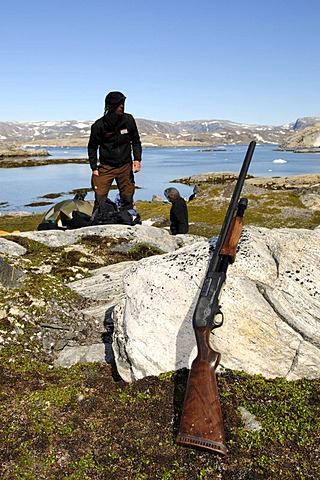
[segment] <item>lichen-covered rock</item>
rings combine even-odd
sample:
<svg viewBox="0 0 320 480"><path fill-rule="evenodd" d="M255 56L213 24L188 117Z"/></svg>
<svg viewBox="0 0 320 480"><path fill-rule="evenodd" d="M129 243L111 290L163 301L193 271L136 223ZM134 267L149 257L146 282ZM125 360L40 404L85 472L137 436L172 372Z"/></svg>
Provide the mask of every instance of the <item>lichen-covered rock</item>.
<svg viewBox="0 0 320 480"><path fill-rule="evenodd" d="M280 376L290 379L319 377L320 336L319 331L320 307L320 276L318 267L320 258L320 229L311 230L297 229L268 229L250 226L244 229L240 242L236 262L229 267L225 284L220 299L224 320L223 326L215 330L212 339L212 346L222 354L221 365L232 370L243 370L249 373L259 373L270 378ZM95 269L91 276L68 285L89 302L88 307L80 312L91 336L81 341L88 346L103 337L107 321L114 321L113 345L117 367L123 379L129 381L189 366L196 353L195 337L192 325L192 317L200 287L206 271L209 257L209 240L181 235L180 244L187 243L182 248L170 250L165 254ZM78 362L78 344L68 345L68 355L61 349L56 364ZM154 228L150 227L140 237L135 227L136 234L131 237L133 242L143 238L152 244ZM121 230L112 229L114 236ZM132 235L130 227L127 235ZM174 243L179 240L171 237ZM100 361L106 361L102 355Z"/></svg>
<svg viewBox="0 0 320 480"><path fill-rule="evenodd" d="M193 243L195 236L191 235L182 235L172 236L167 230L147 225L139 225L131 226L116 224L111 225L100 225L81 228L70 230L52 230L24 232L17 234L17 236L25 237L39 242L51 247L56 247L75 244L83 236L87 236L108 237L127 242L133 245L144 243L152 245L166 252L172 251L184 245Z"/></svg>
<svg viewBox="0 0 320 480"><path fill-rule="evenodd" d="M4 259L0 257L0 285L7 288L12 288L20 286L21 281L26 277L26 274L13 266L7 263Z"/></svg>
<svg viewBox="0 0 320 480"><path fill-rule="evenodd" d="M236 261L228 270L226 283L221 295L221 304L225 318L223 327L216 330L212 340L213 347L222 353L221 365L231 369L240 369L252 373L260 373L267 377L281 376L291 379L304 377L315 378L319 376L320 339L319 332L320 306L320 276L318 267L320 262L320 230L277 229L273 230L251 227L244 231ZM186 246L177 252L142 260L126 272L124 279L124 296L115 309L115 340L114 345L119 372L124 379L129 381L146 376L190 366L191 361L195 354L195 340L192 325L192 316L200 285L205 273L209 252L207 241L202 241L190 247Z"/></svg>
<svg viewBox="0 0 320 480"><path fill-rule="evenodd" d="M3 237L0 237L0 253L6 255L15 257L16 256L20 256L25 254L26 252L26 248L18 244Z"/></svg>

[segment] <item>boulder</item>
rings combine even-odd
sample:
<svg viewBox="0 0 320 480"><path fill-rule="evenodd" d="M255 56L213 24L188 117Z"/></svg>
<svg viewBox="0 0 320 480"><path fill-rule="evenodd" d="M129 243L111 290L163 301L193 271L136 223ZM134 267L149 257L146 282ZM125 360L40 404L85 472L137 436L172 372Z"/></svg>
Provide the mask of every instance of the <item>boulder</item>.
<svg viewBox="0 0 320 480"><path fill-rule="evenodd" d="M0 253L3 254L10 256L21 256L25 254L26 252L26 248L18 244L3 237L0 237Z"/></svg>
<svg viewBox="0 0 320 480"><path fill-rule="evenodd" d="M90 236L107 237L119 239L133 245L144 243L152 245L166 252L173 251L182 246L193 242L196 237L192 235L182 235L172 236L167 230L147 225L139 225L131 226L116 224L111 225L101 225L85 227L72 230L51 230L23 232L15 235L28 238L44 244L51 247L57 247L75 244L80 240L82 236Z"/></svg>
<svg viewBox="0 0 320 480"><path fill-rule="evenodd" d="M13 266L7 263L4 259L0 257L0 283L3 287L10 288L14 288L19 287L21 282L26 276L26 274Z"/></svg>
<svg viewBox="0 0 320 480"><path fill-rule="evenodd" d="M221 367L263 375L269 378L280 376L290 380L305 377L318 379L320 372L319 364L320 344L319 324L320 314L320 282L319 275L320 229L311 230L295 229L270 229L247 226L243 231L236 260L228 269L226 282L220 296L221 309L224 315L224 322L221 328L215 329L211 339L212 347L221 353ZM95 359L105 362L105 349L96 347L99 338L103 339L108 325L114 322L113 347L117 369L124 380L129 381L190 366L196 354L195 336L192 325L192 317L199 292L209 259L211 242L205 239L181 235L182 248L135 262L125 262L96 269L91 277L70 283L70 287L83 297L91 301L90 306L81 312L92 335L85 343L90 353L90 345L94 345ZM61 349L55 364L68 366L79 361L79 345L69 343L67 352Z"/></svg>
<svg viewBox="0 0 320 480"><path fill-rule="evenodd" d="M61 352L58 358L55 362L55 366L69 367L76 363L83 363L98 362L105 357L105 348L102 342L97 344L77 346L76 348L67 346Z"/></svg>
<svg viewBox="0 0 320 480"><path fill-rule="evenodd" d="M220 297L224 320L224 325L212 334L212 347L222 353L221 366L271 378L279 376L290 379L319 377L320 336L319 332L320 306L320 276L319 272L320 230L278 229L271 230L263 228L249 227L243 231L236 262L228 268L226 283ZM192 316L202 280L204 276L209 256L209 243L203 240L172 253L140 260L125 271L123 281L124 294L114 308L114 349L117 366L122 379L132 381L146 376L190 366L196 352L195 340L192 324Z"/></svg>

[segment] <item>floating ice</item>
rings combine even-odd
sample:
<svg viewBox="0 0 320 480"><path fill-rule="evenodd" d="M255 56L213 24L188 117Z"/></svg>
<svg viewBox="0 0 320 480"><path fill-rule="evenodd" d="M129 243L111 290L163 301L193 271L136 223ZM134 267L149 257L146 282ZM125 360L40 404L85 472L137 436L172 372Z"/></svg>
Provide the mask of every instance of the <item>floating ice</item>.
<svg viewBox="0 0 320 480"><path fill-rule="evenodd" d="M273 160L273 163L280 163L278 164L283 163L287 163L287 160L281 159L280 158L278 159Z"/></svg>

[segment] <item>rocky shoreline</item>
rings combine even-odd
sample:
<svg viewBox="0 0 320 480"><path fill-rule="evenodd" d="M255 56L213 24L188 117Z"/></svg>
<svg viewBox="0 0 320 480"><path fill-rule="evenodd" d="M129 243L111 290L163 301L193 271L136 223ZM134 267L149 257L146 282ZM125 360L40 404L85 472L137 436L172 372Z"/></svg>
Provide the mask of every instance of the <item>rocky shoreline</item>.
<svg viewBox="0 0 320 480"><path fill-rule="evenodd" d="M292 148L288 148L278 147L275 151L289 152L298 153L302 153L304 154L309 153L320 154L320 147L304 148L298 148L294 147Z"/></svg>
<svg viewBox="0 0 320 480"><path fill-rule="evenodd" d="M278 177L256 177L251 175L247 175L246 184L257 185L267 188L274 189L285 189L301 187L305 188L320 185L320 174L300 174L302 175L297 175ZM207 172L205 173L198 174L185 178L175 179L174 182L190 185L203 185L208 183L221 184L229 183L236 180L237 176L234 172Z"/></svg>
<svg viewBox="0 0 320 480"><path fill-rule="evenodd" d="M12 168L25 167L42 166L73 163L71 164L84 164L88 163L88 158L74 158L52 159L49 154L46 156L36 156L33 152L33 155L29 155L21 156L19 155L10 157L6 157L0 158L0 168Z"/></svg>
<svg viewBox="0 0 320 480"><path fill-rule="evenodd" d="M248 215L252 216L251 220L255 223L257 216L259 217L260 225L272 228L284 226L308 228L313 228L320 224L320 174L304 174L280 177L254 177L248 174L242 194L249 199L250 207ZM207 172L184 178L175 179L171 182L197 186L197 193L195 199L189 202L190 221L194 223L193 229L197 225L214 225L216 216L222 207L223 210L226 200L230 198L232 186L237 178L237 174L233 172ZM142 218L154 217L169 218L168 204L162 197L156 197L150 201L137 201L137 208ZM21 229L17 217L30 216L35 215L24 211L14 212L4 212L0 211L0 216L4 230ZM43 213L54 203L58 201L58 196L44 206ZM200 235L204 235L202 229L200 229ZM74 195L74 191L69 194Z"/></svg>
<svg viewBox="0 0 320 480"><path fill-rule="evenodd" d="M70 143L61 142L61 140L51 143L44 148L37 147L37 145L30 144L33 148L27 148L21 145L6 143L0 143L0 168L11 168L31 166L38 166L54 164L73 163L86 163L88 158L62 159L52 159L43 157L50 157L50 154L46 148L53 146L58 146L62 148L75 147L87 147L87 139L80 142L76 142L74 140ZM151 142L143 142L143 148L156 147L162 148L167 147L195 147L197 146L214 151L216 147L212 145L212 141L204 142L176 139L174 142L172 139L155 144ZM320 147L316 146L312 146L292 144L288 143L277 147L275 151L291 152L296 153L309 153L320 154Z"/></svg>
<svg viewBox="0 0 320 480"><path fill-rule="evenodd" d="M19 145L11 144L0 144L0 159L6 158L19 157L41 157L50 155L46 149L42 148L35 148L29 149Z"/></svg>

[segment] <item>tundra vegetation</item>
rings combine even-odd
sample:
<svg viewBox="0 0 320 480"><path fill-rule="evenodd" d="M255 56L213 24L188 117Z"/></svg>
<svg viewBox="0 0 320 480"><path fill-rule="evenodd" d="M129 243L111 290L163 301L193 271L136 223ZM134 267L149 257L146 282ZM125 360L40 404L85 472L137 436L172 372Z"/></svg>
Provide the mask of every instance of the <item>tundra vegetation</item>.
<svg viewBox="0 0 320 480"><path fill-rule="evenodd" d="M25 256L5 259L28 275L17 288L0 290L0 372L1 376L0 405L1 478L13 480L113 480L173 479L184 480L257 480L268 479L313 480L320 477L319 380L302 379L289 382L282 378L268 379L238 371L224 371L217 377L226 433L228 457L177 446L175 441L188 373L185 369L143 379L129 384L115 378L111 365L97 363L76 365L67 369L53 367L50 351L44 349L39 339L40 327L53 313L63 327L85 302L65 285L73 279L89 276L89 270L104 265L162 253L146 244L121 253L113 248L116 240L83 237L76 248L65 247L51 248L14 234L14 230L26 231L36 229L42 215L15 216L1 215L1 229L13 232L7 238L23 245L27 250ZM305 206L298 190L280 191L248 189L244 192L250 201L244 223L272 228L285 227L313 229L320 224L320 213ZM203 185L201 195L189 204L190 233L209 237L218 234L225 212L229 186ZM153 218L159 227L167 227L170 205L138 202L137 207L142 219ZM261 428L249 429L241 413L243 408L254 416Z"/></svg>

